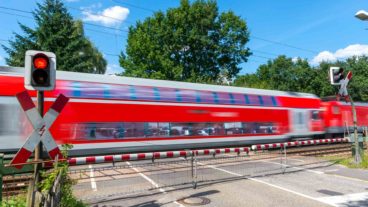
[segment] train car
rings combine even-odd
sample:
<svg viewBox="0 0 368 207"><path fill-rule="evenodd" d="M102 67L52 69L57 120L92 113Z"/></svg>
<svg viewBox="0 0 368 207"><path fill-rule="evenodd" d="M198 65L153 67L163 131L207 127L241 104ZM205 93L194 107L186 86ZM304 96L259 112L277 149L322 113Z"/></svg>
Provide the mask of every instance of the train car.
<svg viewBox="0 0 368 207"><path fill-rule="evenodd" d="M352 108L350 103L341 102L333 101L322 102L322 114L324 122L327 137L341 137L346 135L349 133L353 132L353 121ZM361 133L363 132L363 127L368 127L368 104L356 102L355 105L357 117L357 122L358 132Z"/></svg>
<svg viewBox="0 0 368 207"><path fill-rule="evenodd" d="M215 147L235 146L260 143L285 141L292 138L320 136L324 134L324 123L320 116L321 99L312 94L277 91L170 81L144 79L57 71L57 77L56 90L49 92L45 92L45 111L49 108L51 104L60 92L71 99L50 130L58 144L69 143L75 145L70 154L75 155L117 153ZM30 132L31 128L15 98L15 94L24 90L23 69L1 67L0 75L0 151L14 151L20 147ZM35 101L35 92L30 91Z"/></svg>

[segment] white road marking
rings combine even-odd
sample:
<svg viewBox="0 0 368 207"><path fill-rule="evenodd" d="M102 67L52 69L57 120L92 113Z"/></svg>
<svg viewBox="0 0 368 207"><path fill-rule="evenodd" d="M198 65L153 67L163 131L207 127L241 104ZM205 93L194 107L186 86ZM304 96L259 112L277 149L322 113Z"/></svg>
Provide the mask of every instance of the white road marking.
<svg viewBox="0 0 368 207"><path fill-rule="evenodd" d="M92 191L97 191L97 185L94 177L94 173L92 165L90 163L89 167L90 171L90 176L91 188L94 190Z"/></svg>
<svg viewBox="0 0 368 207"><path fill-rule="evenodd" d="M289 160L293 160L301 162L305 162L305 160L298 159L292 158L286 158Z"/></svg>
<svg viewBox="0 0 368 207"><path fill-rule="evenodd" d="M351 202L364 201L368 203L368 192L363 192L365 193L345 194L347 195L335 196L331 196L319 198L317 199L325 203L336 206L347 206L344 204Z"/></svg>
<svg viewBox="0 0 368 207"><path fill-rule="evenodd" d="M159 189L159 191L165 194L168 193L162 188L158 186L160 185L153 180L144 174L140 172L137 168L133 167L130 162L127 161L126 163L136 172L142 177L150 183L155 187ZM176 201L173 201L173 203L179 205L181 207L185 207L185 206L181 204Z"/></svg>
<svg viewBox="0 0 368 207"><path fill-rule="evenodd" d="M277 185L271 184L267 182L254 178L247 178L247 179L264 184L278 189L292 193L306 198L320 202L322 202L332 206L336 206L332 204L331 203L327 203L322 200L320 200L316 198L300 193L283 187ZM208 165L198 162L198 164L210 167L210 168L218 170L232 175L238 176L242 176L243 175L233 172L220 168L210 165Z"/></svg>
<svg viewBox="0 0 368 207"><path fill-rule="evenodd" d="M328 170L323 171L325 172L334 172L339 170L337 169L332 169Z"/></svg>
<svg viewBox="0 0 368 207"><path fill-rule="evenodd" d="M262 161L264 160L260 161L261 162L269 163L272 164L276 164L291 168L293 168L305 171L310 172L317 174L324 174L324 172L320 171L305 169L307 168L297 167L290 165L279 163L267 161Z"/></svg>

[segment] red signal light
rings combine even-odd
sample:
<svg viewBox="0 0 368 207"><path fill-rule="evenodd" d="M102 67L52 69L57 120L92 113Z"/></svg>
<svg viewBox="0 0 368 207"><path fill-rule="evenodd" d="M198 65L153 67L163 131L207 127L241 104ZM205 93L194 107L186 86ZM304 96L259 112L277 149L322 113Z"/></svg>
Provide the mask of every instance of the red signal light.
<svg viewBox="0 0 368 207"><path fill-rule="evenodd" d="M49 63L48 61L48 57L42 54L38 54L34 57L33 61L34 67L37 69L45 69L47 68Z"/></svg>

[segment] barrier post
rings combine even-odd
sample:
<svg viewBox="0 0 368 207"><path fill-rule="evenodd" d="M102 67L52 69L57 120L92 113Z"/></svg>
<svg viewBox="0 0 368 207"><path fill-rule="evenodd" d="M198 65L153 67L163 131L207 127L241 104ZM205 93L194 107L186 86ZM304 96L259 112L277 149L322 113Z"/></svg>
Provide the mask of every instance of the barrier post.
<svg viewBox="0 0 368 207"><path fill-rule="evenodd" d="M0 154L0 188L1 186L0 191L0 206L2 206L2 197L3 181L3 174L4 170L3 169L4 167L3 162L4 154Z"/></svg>
<svg viewBox="0 0 368 207"><path fill-rule="evenodd" d="M193 189L196 189L197 185L197 159L195 151L192 151L191 156L191 169L192 177Z"/></svg>
<svg viewBox="0 0 368 207"><path fill-rule="evenodd" d="M349 94L349 99L351 104L353 116L354 134L354 139L355 153L354 160L355 164L360 164L362 159L361 156L361 154L359 148L358 132L357 127L357 118L355 106L353 101Z"/></svg>

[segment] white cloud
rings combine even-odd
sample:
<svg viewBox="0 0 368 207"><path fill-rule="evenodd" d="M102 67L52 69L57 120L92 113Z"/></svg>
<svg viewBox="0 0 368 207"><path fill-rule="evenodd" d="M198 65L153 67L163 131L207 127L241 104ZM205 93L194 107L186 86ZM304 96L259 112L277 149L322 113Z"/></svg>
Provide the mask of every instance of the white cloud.
<svg viewBox="0 0 368 207"><path fill-rule="evenodd" d="M297 59L300 59L300 57L293 57L292 60L293 63L295 63L299 60Z"/></svg>
<svg viewBox="0 0 368 207"><path fill-rule="evenodd" d="M5 66L6 65L5 60L1 55L0 57L0 66Z"/></svg>
<svg viewBox="0 0 368 207"><path fill-rule="evenodd" d="M118 26L128 17L129 13L129 9L124 7L118 6L112 6L114 7L107 8L104 10L96 13L92 13L90 10L81 12L84 16L83 20L86 21L94 22L98 22L104 25L109 26Z"/></svg>
<svg viewBox="0 0 368 207"><path fill-rule="evenodd" d="M108 64L105 72L105 75L113 75L119 73L121 73L125 70L118 65L116 64Z"/></svg>
<svg viewBox="0 0 368 207"><path fill-rule="evenodd" d="M354 44L346 47L342 49L338 49L337 51L333 52L327 51L323 51L313 58L311 62L312 65L316 65L323 61L328 62L333 62L338 60L339 59L345 59L353 56L357 56L368 55L368 45Z"/></svg>
<svg viewBox="0 0 368 207"><path fill-rule="evenodd" d="M86 7L80 7L80 9L85 10L97 9L102 7L102 3L98 2L98 3L93 4Z"/></svg>

